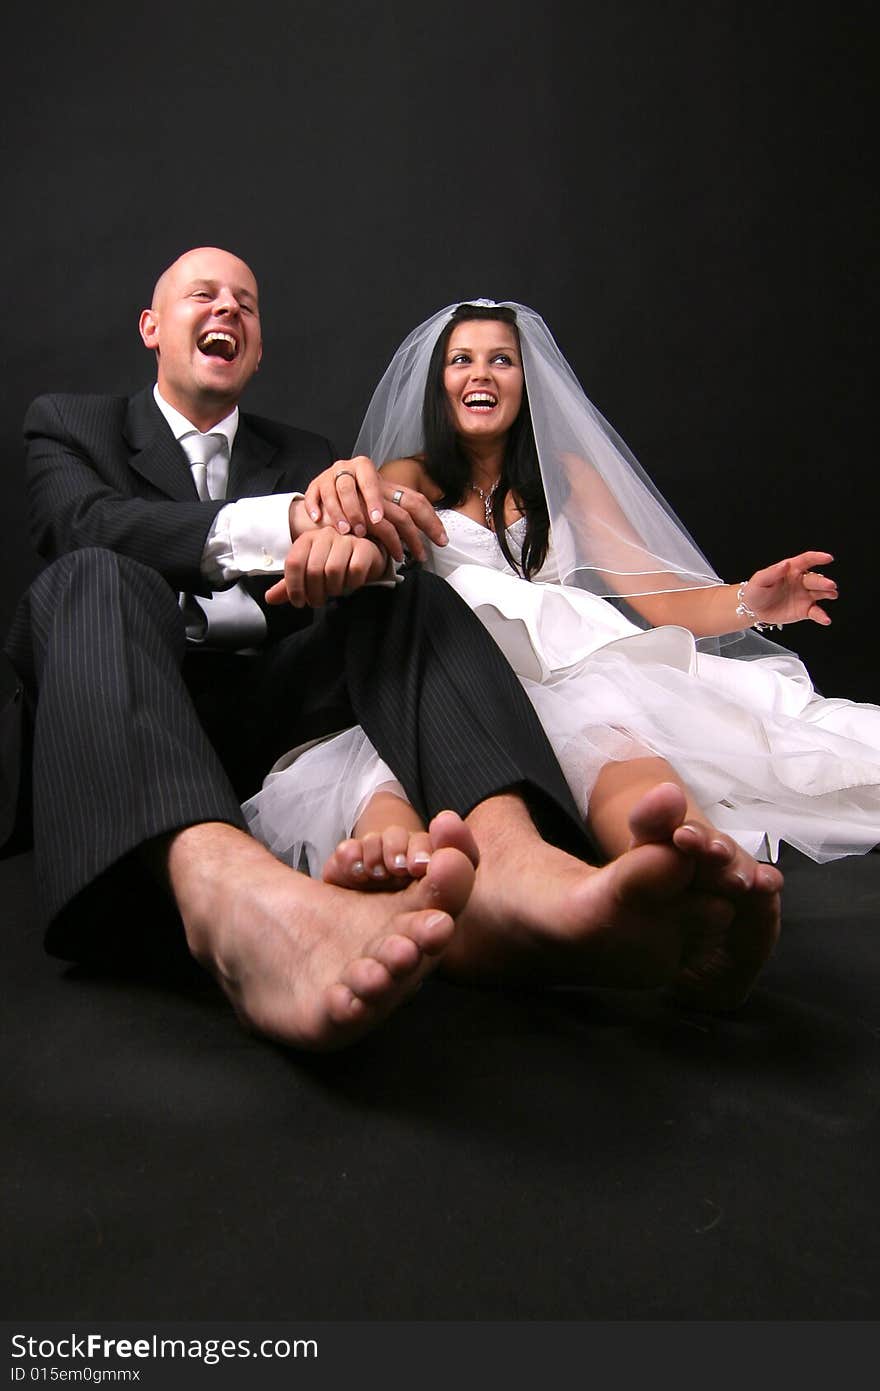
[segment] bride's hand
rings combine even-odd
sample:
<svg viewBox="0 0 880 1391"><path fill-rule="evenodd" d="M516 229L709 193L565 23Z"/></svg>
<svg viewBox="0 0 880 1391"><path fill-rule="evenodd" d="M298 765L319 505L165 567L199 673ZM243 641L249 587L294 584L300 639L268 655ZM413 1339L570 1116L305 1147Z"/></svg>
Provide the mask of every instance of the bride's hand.
<svg viewBox="0 0 880 1391"><path fill-rule="evenodd" d="M425 549L421 537L422 532L438 545L444 545L447 538L441 522L433 506L421 492L383 479L369 458L360 455L354 459L337 461L313 479L305 493L305 505L313 523L334 527L342 536L351 532L357 537L370 536L377 540L396 561L402 561L404 545L416 560L425 560Z"/></svg>
<svg viewBox="0 0 880 1391"><path fill-rule="evenodd" d="M830 563L834 559L830 553L807 551L795 557L785 559L755 573L746 583L743 595L745 603L756 615L759 622L785 624L807 619L824 626L829 626L832 620L822 607L821 602L838 598L837 584L832 579L815 571L813 567Z"/></svg>

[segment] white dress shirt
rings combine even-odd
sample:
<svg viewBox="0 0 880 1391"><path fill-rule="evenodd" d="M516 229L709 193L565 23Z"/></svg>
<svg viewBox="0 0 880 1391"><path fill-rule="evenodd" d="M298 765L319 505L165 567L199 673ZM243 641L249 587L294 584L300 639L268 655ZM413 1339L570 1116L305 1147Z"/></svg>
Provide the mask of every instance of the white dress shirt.
<svg viewBox="0 0 880 1391"><path fill-rule="evenodd" d="M244 575L281 574L291 545L289 511L291 502L304 496L300 491L239 499L229 503L218 512L206 539L200 567L205 578L214 584L234 581ZM228 442L228 450L218 451L208 464L207 479L209 497L225 498L232 449L239 422L238 406L206 434L222 434ZM156 384L153 391L155 401L179 443L187 435L201 432L163 398ZM389 554L382 575L367 584L392 588L403 579L399 566Z"/></svg>
<svg viewBox="0 0 880 1391"><path fill-rule="evenodd" d="M290 546L289 509L291 502L304 494L293 492L241 499L227 504L217 515L207 536L202 556L201 569L205 578L213 583L233 581L244 575L281 573ZM212 427L210 434L222 434L227 442L227 450L218 450L209 462L207 477L208 493L211 498L225 498L231 454L239 422L239 413L237 405L229 415ZM156 384L153 389L156 403L179 443L187 435L201 432L162 397Z"/></svg>

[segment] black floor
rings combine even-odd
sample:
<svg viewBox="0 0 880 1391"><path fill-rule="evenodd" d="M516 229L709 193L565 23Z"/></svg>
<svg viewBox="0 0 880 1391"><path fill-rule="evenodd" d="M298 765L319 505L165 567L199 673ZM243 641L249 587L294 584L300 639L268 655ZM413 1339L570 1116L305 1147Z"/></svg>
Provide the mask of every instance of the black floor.
<svg viewBox="0 0 880 1391"><path fill-rule="evenodd" d="M540 994L460 989L432 978L414 1001L362 1046L328 1059L305 1058L248 1036L207 979L125 979L67 966L42 954L27 856L0 865L5 934L5 1309L20 1319L627 1320L874 1320L880 1311L880 1124L880 855L819 868L792 855L786 862L786 927L778 950L747 1006L733 1019L685 1015L652 994L574 990Z"/></svg>

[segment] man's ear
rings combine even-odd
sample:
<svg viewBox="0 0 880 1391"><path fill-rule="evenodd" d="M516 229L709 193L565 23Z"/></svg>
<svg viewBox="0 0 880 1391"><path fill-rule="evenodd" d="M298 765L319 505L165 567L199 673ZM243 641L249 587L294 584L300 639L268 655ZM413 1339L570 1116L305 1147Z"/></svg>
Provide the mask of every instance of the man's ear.
<svg viewBox="0 0 880 1391"><path fill-rule="evenodd" d="M153 350L158 350L158 322L152 309L144 309L141 314L139 320L139 329L142 340L147 348Z"/></svg>

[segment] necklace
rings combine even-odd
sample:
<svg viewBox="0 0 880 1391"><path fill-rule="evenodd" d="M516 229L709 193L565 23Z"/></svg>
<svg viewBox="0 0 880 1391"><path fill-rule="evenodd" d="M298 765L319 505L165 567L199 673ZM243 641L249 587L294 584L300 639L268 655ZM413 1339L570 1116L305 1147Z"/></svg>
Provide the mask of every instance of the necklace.
<svg viewBox="0 0 880 1391"><path fill-rule="evenodd" d="M500 475L491 486L488 491L485 491L475 483L471 482L469 486L479 496L483 503L486 527L491 530L493 529L492 522L492 500L500 482Z"/></svg>

